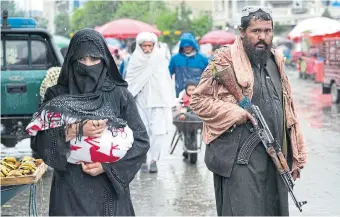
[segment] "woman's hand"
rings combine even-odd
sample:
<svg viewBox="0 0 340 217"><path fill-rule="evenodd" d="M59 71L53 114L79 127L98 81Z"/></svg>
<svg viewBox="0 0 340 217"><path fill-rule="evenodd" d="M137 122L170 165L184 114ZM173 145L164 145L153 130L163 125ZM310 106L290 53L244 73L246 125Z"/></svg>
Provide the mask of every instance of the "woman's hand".
<svg viewBox="0 0 340 217"><path fill-rule="evenodd" d="M96 138L101 137L106 127L107 120L88 120L83 126L83 135L85 136L94 137ZM70 127L66 128L65 132L65 136L66 142L67 142L77 137L77 132L79 132L79 123L77 124L71 124Z"/></svg>
<svg viewBox="0 0 340 217"><path fill-rule="evenodd" d="M70 125L68 126L70 127L66 127L65 132L65 138L66 142L67 142L75 138L76 138L76 133L79 126L79 124L72 124Z"/></svg>
<svg viewBox="0 0 340 217"><path fill-rule="evenodd" d="M94 137L96 138L101 137L106 127L107 120L88 120L84 126L83 127L83 132L84 136Z"/></svg>
<svg viewBox="0 0 340 217"><path fill-rule="evenodd" d="M105 172L103 168L101 163L98 162L94 163L84 164L83 162L81 163L83 171L84 172L92 176L98 176L98 175L103 173Z"/></svg>

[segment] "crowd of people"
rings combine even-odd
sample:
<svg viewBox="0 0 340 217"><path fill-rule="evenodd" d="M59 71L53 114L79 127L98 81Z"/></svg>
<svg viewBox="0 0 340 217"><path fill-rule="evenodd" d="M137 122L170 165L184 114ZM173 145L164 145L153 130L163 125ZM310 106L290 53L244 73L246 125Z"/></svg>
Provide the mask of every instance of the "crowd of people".
<svg viewBox="0 0 340 217"><path fill-rule="evenodd" d="M197 43L192 34L186 33L181 36L179 53L171 57L155 34L148 32L139 33L130 51L132 54L120 63L120 71L104 40L99 33L91 29L81 30L73 36L62 67L59 71L54 68L49 71L42 85L42 104L38 113L34 118L43 123L40 128L33 128L38 132L32 138L32 149L50 166L54 168L50 202L50 215L102 215L119 216L135 214L130 196L129 185L138 171L154 173L158 172L157 163L160 159L161 151L171 127L173 118L181 120L203 120L203 140L206 145L205 162L209 170L213 172L217 212L218 216L245 215L289 215L288 202L288 191L276 170L261 141L252 139L251 125L256 125L256 121L250 113L239 106L235 96L224 85L232 81L227 79L225 75L231 72L236 76L236 84L249 99L261 109L272 133L280 145L289 163L294 180L299 177L306 162L305 146L296 116L289 82L284 69L284 59L281 53L272 48L273 28L273 21L270 9L258 7L245 7L242 11L240 35L232 45L224 46L216 51L211 61L199 52ZM107 129L113 132L105 138L111 142L120 133L125 133L126 127L133 132L133 141L122 157L115 156L116 144L93 139L100 138ZM83 148L81 144L90 143L90 158L70 163L70 152ZM246 148L248 158L241 162L239 152ZM174 116L172 109L177 108ZM104 160L98 161L96 156Z"/></svg>

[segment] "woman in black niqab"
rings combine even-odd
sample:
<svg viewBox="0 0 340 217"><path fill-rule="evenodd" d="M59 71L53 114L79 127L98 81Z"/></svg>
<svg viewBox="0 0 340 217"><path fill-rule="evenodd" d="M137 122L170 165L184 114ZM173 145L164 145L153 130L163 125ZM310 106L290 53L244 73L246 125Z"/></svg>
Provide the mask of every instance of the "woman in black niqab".
<svg viewBox="0 0 340 217"><path fill-rule="evenodd" d="M57 84L46 91L45 100L38 112L47 111L60 112L68 117L75 118L80 124L85 120L99 120L108 119L108 125L119 126L127 124L133 132L134 142L132 146L122 159L114 163L102 163L103 173L93 176L84 172L81 165L67 163L71 145L66 141L67 127L64 126L41 131L32 139L31 147L48 165L54 168L54 172L51 189L49 214L55 216L75 216L79 215L86 216L108 215L113 216L132 216L134 212L130 196L129 184L139 170L149 148L149 139L144 125L140 117L132 95L127 91L127 84L122 78L102 36L97 32L91 29L83 29L75 34L70 43ZM81 62L86 56L99 62L93 65L86 65ZM78 134L83 133L80 128Z"/></svg>

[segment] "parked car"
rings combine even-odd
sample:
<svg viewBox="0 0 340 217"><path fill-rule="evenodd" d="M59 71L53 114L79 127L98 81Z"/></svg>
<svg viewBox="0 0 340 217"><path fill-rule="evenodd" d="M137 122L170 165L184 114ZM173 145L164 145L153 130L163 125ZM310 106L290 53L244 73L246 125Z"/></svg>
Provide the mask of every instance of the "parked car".
<svg viewBox="0 0 340 217"><path fill-rule="evenodd" d="M0 46L1 52L1 124L0 128L1 134L1 143L8 147L12 147L21 140L29 137L25 130L26 126L31 119L33 114L37 111L40 103L40 96L39 92L41 83L44 78L46 73L49 68L62 65L63 59L59 49L54 42L51 35L46 29L38 28L35 20L31 18L12 18L8 17L8 13L4 10L1 22L1 42Z"/></svg>

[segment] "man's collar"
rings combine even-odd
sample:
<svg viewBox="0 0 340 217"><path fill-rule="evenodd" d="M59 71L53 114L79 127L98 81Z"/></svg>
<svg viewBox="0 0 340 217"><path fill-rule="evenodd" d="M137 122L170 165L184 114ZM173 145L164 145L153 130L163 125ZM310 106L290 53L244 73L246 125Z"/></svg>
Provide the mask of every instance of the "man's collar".
<svg viewBox="0 0 340 217"><path fill-rule="evenodd" d="M192 52L188 54L184 52L183 51L183 55L188 56L186 57L191 57L196 55L197 53L196 49L195 51L194 49Z"/></svg>

